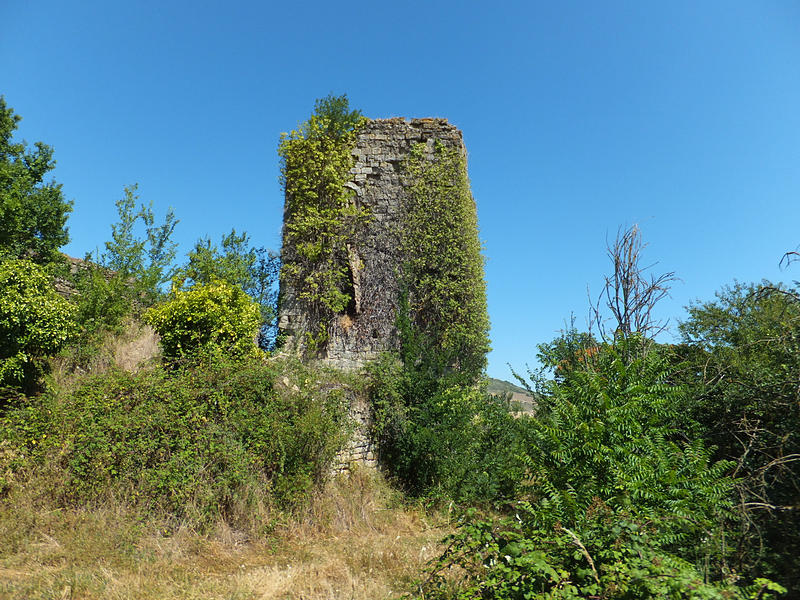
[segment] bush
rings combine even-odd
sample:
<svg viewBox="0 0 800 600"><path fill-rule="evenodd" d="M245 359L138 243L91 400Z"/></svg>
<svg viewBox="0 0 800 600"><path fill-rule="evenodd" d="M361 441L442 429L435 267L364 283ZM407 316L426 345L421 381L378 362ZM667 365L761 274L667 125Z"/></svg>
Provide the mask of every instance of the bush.
<svg viewBox="0 0 800 600"><path fill-rule="evenodd" d="M295 392L275 384L287 375L281 366L253 359L244 361L221 361L178 371L155 370L133 374L115 371L91 378L66 397L46 393L12 408L0 421L0 438L9 440L16 463L0 467L14 470L39 468L58 475L48 489L57 505L91 505L114 499L202 526L223 517L234 524L254 524L260 504L287 508L301 502L328 473L332 459L343 441L346 411L340 394L314 389L314 376L301 368L292 377L297 383Z"/></svg>
<svg viewBox="0 0 800 600"><path fill-rule="evenodd" d="M230 356L244 356L256 351L255 341L261 322L260 306L238 287L216 279L207 285L197 285L187 291L175 290L167 301L148 310L144 315L144 319L160 335L165 357L173 359L191 357L200 353L221 351Z"/></svg>
<svg viewBox="0 0 800 600"><path fill-rule="evenodd" d="M716 300L690 306L688 319L680 325L686 344L675 347L675 353L688 363L682 374L694 392L686 409L701 423L706 439L717 447L716 456L736 462L739 523L742 537L732 561L740 570L765 573L794 589L800 589L800 512L796 507L800 506L800 403L798 399L798 381L800 377L800 288L764 282L760 285L737 285L719 291Z"/></svg>
<svg viewBox="0 0 800 600"><path fill-rule="evenodd" d="M539 398L536 418L530 421L529 464L536 494L532 498L536 503L539 522L548 526L560 522L569 528L577 526L589 507L598 498L614 510L625 510L644 519L664 521L662 529L670 548L693 560L720 556L720 529L730 510L733 481L727 474L731 463L711 461L711 452L700 439L686 438L689 428L680 424L680 410L685 402L686 389L670 382L672 371L667 361L654 352L632 359L622 346L630 342L622 340L615 346L601 346L589 362L563 372L563 379Z"/></svg>
<svg viewBox="0 0 800 600"><path fill-rule="evenodd" d="M177 271L172 283L182 289L187 289L198 284L204 285L219 280L238 286L259 304L261 312L261 324L258 342L262 349L268 350L274 347L277 335L277 286L280 267L280 258L277 254L262 247L258 248L250 245L250 236L246 233L237 234L233 229L230 234L224 235L219 246L211 242L209 238L199 239L188 255L187 263Z"/></svg>
<svg viewBox="0 0 800 600"><path fill-rule="evenodd" d="M374 434L379 444L379 455L383 464L411 495L455 499L461 501L498 501L512 498L523 482L526 469L523 431L526 423L513 417L506 402L489 397L477 388L464 387L452 381L461 381L458 375L449 383L446 377L437 381L428 381L413 369L407 369L396 357L387 354L371 365L372 401L375 415Z"/></svg>
<svg viewBox="0 0 800 600"><path fill-rule="evenodd" d="M0 263L0 387L8 386L28 390L36 383L37 359L56 353L75 331L74 314L76 309L55 291L52 280L40 267L27 260L7 260Z"/></svg>
<svg viewBox="0 0 800 600"><path fill-rule="evenodd" d="M535 509L521 502L515 516L491 522L479 519L474 513L468 513L456 532L446 540L446 550L430 568L428 576L419 589L420 597L432 600L478 598L489 600L581 599L585 598L639 600L658 598L705 600L768 599L786 591L780 586L766 579L757 579L750 585L737 585L735 579L710 584L706 574L681 558L663 550L658 541L661 523L633 517L624 511L615 512L601 502L595 502L582 517L580 528L574 531L559 524L549 527L536 526Z"/></svg>

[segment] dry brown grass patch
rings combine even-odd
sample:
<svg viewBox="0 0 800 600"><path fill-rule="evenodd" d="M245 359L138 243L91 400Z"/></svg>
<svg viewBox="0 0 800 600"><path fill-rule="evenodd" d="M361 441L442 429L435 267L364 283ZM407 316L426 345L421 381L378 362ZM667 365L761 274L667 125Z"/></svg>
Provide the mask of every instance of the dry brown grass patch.
<svg viewBox="0 0 800 600"><path fill-rule="evenodd" d="M309 506L276 528L270 536L256 539L221 522L211 534L201 535L187 528L166 526L156 518L144 517L118 504L92 510L48 508L20 494L0 501L0 598L5 599L186 599L306 599L349 598L360 600L394 597L409 589L425 562L436 554L439 539L448 531L444 518L404 504L379 475L365 470L333 479Z"/></svg>

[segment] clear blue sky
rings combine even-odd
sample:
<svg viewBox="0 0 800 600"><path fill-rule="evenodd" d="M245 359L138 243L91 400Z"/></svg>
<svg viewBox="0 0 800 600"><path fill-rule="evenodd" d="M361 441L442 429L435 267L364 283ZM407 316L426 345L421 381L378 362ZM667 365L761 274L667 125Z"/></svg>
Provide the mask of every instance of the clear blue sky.
<svg viewBox="0 0 800 600"><path fill-rule="evenodd" d="M597 291L608 266L603 248L620 225L640 224L655 269L675 271L682 280L659 311L662 316L680 320L689 301L711 299L715 291L736 279L744 281L800 279L800 264L782 272L777 265L783 253L800 245L800 3L792 1L546 2L422 2L382 3L190 1L2 0L0 4L0 92L21 116L20 137L53 145L58 165L55 176L76 206L69 223L72 241L64 250L77 257L104 244L124 186L134 182L161 215L171 205L181 221L176 234L183 253L199 237L246 229L256 244L278 248L283 198L278 179L277 139L309 115L316 97L345 93L369 118L443 116L463 130L485 252L493 347L488 373L509 379L508 362L520 371L534 361L536 344L553 338L572 311L584 324L587 286Z"/></svg>

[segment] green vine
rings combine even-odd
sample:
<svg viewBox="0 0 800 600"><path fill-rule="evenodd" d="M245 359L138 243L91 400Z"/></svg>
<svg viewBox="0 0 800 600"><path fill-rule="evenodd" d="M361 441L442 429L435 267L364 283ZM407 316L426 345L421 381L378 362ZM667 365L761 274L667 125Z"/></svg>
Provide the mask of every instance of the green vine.
<svg viewBox="0 0 800 600"><path fill-rule="evenodd" d="M460 149L448 147L437 140L432 149L424 144L416 144L404 164L404 172L410 183L404 209L404 228L401 248L405 261L401 284L405 292L398 320L405 364L422 364L436 373L451 370L473 380L484 370L489 349L489 324L481 247L478 235L477 215L467 176L466 158Z"/></svg>
<svg viewBox="0 0 800 600"><path fill-rule="evenodd" d="M283 247L293 252L291 258L283 262L281 277L316 314L318 329L316 334L308 333L306 346L311 353L327 341L329 326L335 315L344 311L353 299L352 281L349 271L348 249L357 231L369 218L369 210L354 203L354 192L346 187L354 161L352 154L358 129L368 120L357 111L349 111L346 96L336 97L329 96L316 102L314 115L297 130L281 135L279 154L282 160L281 178L286 198Z"/></svg>

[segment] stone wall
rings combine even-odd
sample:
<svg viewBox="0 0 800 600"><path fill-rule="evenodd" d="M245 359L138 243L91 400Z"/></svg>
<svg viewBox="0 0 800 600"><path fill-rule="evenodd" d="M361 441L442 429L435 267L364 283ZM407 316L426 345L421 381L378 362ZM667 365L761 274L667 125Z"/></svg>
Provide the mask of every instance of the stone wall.
<svg viewBox="0 0 800 600"><path fill-rule="evenodd" d="M368 208L370 215L368 222L347 249L353 294L353 301L347 311L337 316L329 328L329 340L316 358L328 365L348 370L358 368L381 352L397 346L397 333L395 325L399 296L397 273L403 263L399 247L403 221L403 207L407 189L401 166L414 146L421 143L427 145L429 159L433 158L434 145L436 141L465 153L461 132L444 119L393 119L370 121L359 130L353 153L355 163L347 187L353 190L353 203ZM300 353L304 351L304 333L317 331L311 312L297 297L296 290L282 283L279 328L286 337L287 351ZM292 261L291 248L283 248L283 261Z"/></svg>
<svg viewBox="0 0 800 600"><path fill-rule="evenodd" d="M372 416L368 400L361 395L350 392L345 394L349 401L349 410L348 415L353 428L351 436L335 458L333 468L333 473L340 473L350 470L351 465L355 463L374 469L377 465L376 449L370 435L372 423Z"/></svg>

